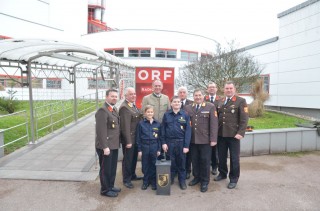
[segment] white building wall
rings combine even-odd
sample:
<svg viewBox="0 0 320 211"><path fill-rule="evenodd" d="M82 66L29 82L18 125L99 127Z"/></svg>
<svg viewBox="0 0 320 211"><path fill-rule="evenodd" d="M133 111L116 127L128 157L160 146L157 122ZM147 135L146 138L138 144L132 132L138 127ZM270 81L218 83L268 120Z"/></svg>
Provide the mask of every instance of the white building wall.
<svg viewBox="0 0 320 211"><path fill-rule="evenodd" d="M0 20L1 26L0 31L0 35L6 36L19 39L20 38L29 38L52 39L56 40L78 42L80 38L80 35L87 33L88 0L49 0L45 1L27 0L0 0Z"/></svg>
<svg viewBox="0 0 320 211"><path fill-rule="evenodd" d="M282 107L295 107L320 109L320 93L319 91L320 83L320 3L319 1L300 9L296 11L288 14L279 18L279 40L277 41L248 50L265 68L263 74L270 74L270 98L266 105Z"/></svg>

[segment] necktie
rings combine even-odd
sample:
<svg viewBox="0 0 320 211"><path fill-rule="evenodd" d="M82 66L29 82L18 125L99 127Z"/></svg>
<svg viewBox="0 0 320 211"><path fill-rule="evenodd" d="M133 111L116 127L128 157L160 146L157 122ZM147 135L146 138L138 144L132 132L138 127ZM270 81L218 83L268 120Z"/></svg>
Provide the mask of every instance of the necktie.
<svg viewBox="0 0 320 211"><path fill-rule="evenodd" d="M227 100L225 104L226 105L230 100L230 98L227 98Z"/></svg>
<svg viewBox="0 0 320 211"><path fill-rule="evenodd" d="M184 104L183 100L182 102L181 100L181 108L183 108Z"/></svg>
<svg viewBox="0 0 320 211"><path fill-rule="evenodd" d="M213 96L211 96L211 101L210 99L211 103L215 102L213 100Z"/></svg>
<svg viewBox="0 0 320 211"><path fill-rule="evenodd" d="M200 104L197 104L196 109L196 111L198 111L200 106L198 105Z"/></svg>
<svg viewBox="0 0 320 211"><path fill-rule="evenodd" d="M134 107L137 112L138 110L136 106L135 103L133 103L133 107Z"/></svg>

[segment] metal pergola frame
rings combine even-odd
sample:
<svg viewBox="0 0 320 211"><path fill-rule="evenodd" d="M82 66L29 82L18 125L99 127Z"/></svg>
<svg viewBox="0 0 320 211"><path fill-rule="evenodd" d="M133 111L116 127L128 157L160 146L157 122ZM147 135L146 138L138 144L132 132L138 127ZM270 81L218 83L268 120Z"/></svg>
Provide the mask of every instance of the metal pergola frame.
<svg viewBox="0 0 320 211"><path fill-rule="evenodd" d="M59 72L63 71L68 73L69 79L65 76L63 77L73 84L74 90L74 120L77 121L77 108L76 79L79 73L79 79L84 75L87 76L92 74L94 79L96 79L96 105L98 108L98 73L104 81L114 81L116 87L119 88L120 78L120 71L133 71L134 67L120 59L103 51L99 51L88 47L76 44L49 40L26 39L26 40L9 39L0 41L0 67L3 71L6 68L17 68L16 72L21 71L21 81L14 80L19 83L24 87L28 87L29 95L30 112L31 144L35 143L33 96L32 83L32 72L36 70ZM23 76L26 76L27 82L23 81ZM11 76L8 72L4 71L9 77Z"/></svg>

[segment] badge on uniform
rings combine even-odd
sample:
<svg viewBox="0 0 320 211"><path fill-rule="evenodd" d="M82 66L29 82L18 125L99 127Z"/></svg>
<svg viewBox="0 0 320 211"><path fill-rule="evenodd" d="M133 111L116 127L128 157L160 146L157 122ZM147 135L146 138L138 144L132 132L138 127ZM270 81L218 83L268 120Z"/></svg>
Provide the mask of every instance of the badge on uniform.
<svg viewBox="0 0 320 211"><path fill-rule="evenodd" d="M186 121L182 116L181 118L177 120L181 123L185 123Z"/></svg>
<svg viewBox="0 0 320 211"><path fill-rule="evenodd" d="M158 134L154 132L153 133L154 137L157 138Z"/></svg>
<svg viewBox="0 0 320 211"><path fill-rule="evenodd" d="M204 115L204 113L208 114L210 112L208 111L201 111L201 113L203 113Z"/></svg>

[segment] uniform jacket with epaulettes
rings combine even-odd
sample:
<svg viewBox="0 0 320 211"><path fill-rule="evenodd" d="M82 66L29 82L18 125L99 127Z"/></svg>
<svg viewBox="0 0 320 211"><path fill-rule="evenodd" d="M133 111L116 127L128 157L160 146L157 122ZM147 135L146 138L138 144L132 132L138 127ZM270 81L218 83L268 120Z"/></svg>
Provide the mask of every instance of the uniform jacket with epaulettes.
<svg viewBox="0 0 320 211"><path fill-rule="evenodd" d="M143 118L143 117L139 109L133 106L133 103L131 103L125 100L121 105L119 109L120 120L121 136L121 143L126 145L129 144L135 144L135 137L136 129L138 124Z"/></svg>
<svg viewBox="0 0 320 211"><path fill-rule="evenodd" d="M233 96L228 103L224 104L226 100L226 98L225 97L220 100L219 99L218 108L219 128L218 135L222 137L235 137L236 133L244 137L248 121L248 109L247 104L245 99L238 96Z"/></svg>
<svg viewBox="0 0 320 211"><path fill-rule="evenodd" d="M95 142L96 148L101 149L109 148L110 150L117 149L119 148L120 144L120 118L118 113L110 106L106 103L102 106L104 107L99 108L95 115L96 123L96 137Z"/></svg>
<svg viewBox="0 0 320 211"><path fill-rule="evenodd" d="M185 107L185 110L190 117L192 130L192 134L191 143L196 144L210 144L210 142L217 142L218 126L218 121L217 114L215 106L211 103L203 102L197 112L196 109L196 104L194 103Z"/></svg>

